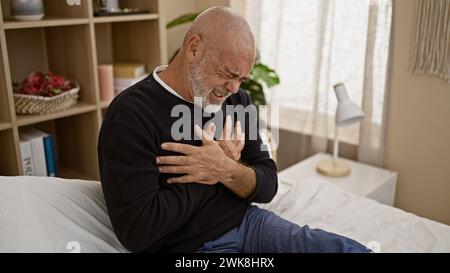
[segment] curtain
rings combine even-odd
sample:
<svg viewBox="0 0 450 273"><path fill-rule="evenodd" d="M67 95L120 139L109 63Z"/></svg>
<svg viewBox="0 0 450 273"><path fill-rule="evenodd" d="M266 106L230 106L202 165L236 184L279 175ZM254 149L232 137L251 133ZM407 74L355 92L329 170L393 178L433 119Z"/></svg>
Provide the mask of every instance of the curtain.
<svg viewBox="0 0 450 273"><path fill-rule="evenodd" d="M412 74L420 74L435 75L447 80L450 84L450 0L417 0L416 4L417 8L417 26L414 55L414 63L412 69Z"/></svg>
<svg viewBox="0 0 450 273"><path fill-rule="evenodd" d="M266 93L270 105L280 107L280 124L281 128L311 136L311 140L304 149L306 154L327 151L329 140L334 138L334 119L337 103L333 88L336 83L344 83L347 88L350 98L364 110L366 117L362 123L340 130L340 140L358 146L358 161L381 166L384 142L385 109L387 94L387 81L392 15L392 0L246 0L246 16L255 34L261 61L274 68L280 76L281 84Z"/></svg>

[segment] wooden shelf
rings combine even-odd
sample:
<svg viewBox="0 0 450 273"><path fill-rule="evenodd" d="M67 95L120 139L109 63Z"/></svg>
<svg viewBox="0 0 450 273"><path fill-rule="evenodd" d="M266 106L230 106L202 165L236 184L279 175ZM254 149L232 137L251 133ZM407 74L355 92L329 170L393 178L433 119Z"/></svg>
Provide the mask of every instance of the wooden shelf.
<svg viewBox="0 0 450 273"><path fill-rule="evenodd" d="M0 120L0 131L10 129L12 128L12 124L4 121Z"/></svg>
<svg viewBox="0 0 450 273"><path fill-rule="evenodd" d="M88 18L69 18L71 19L65 18L46 18L46 19L38 21L21 22L12 19L8 19L4 24L4 28L7 29L22 29L29 28L50 27L60 26L77 25L87 24L90 22Z"/></svg>
<svg viewBox="0 0 450 273"><path fill-rule="evenodd" d="M67 0L43 0L44 12L45 16L43 20L45 21L48 18L65 18L69 19L82 18L89 18L89 5L95 1L89 0L81 0L80 5L68 5ZM4 21L10 21L14 20L11 12L11 0L0 0L0 5L2 10Z"/></svg>
<svg viewBox="0 0 450 273"><path fill-rule="evenodd" d="M97 179L72 168L68 167L64 165L59 165L58 168L57 173L57 177L61 178L70 179L79 179L96 181Z"/></svg>
<svg viewBox="0 0 450 273"><path fill-rule="evenodd" d="M0 149L1 153L0 160L0 175L18 175L19 171L21 167L19 167L20 163L16 149L15 141L14 139L13 130L0 130Z"/></svg>
<svg viewBox="0 0 450 273"><path fill-rule="evenodd" d="M9 97L7 92L7 88L5 70L4 62L5 58L4 58L2 53L0 50L0 131L6 129L12 128L12 124L7 121L11 121L11 115L9 101ZM0 145L0 149L2 149L1 147Z"/></svg>
<svg viewBox="0 0 450 273"><path fill-rule="evenodd" d="M97 109L96 105L89 104L81 102L76 105L66 110L59 112L49 114L41 115L17 115L17 123L19 127L26 126L43 122L62 118L81 114L93 111Z"/></svg>
<svg viewBox="0 0 450 273"><path fill-rule="evenodd" d="M94 17L94 20L93 18L94 23L108 23L119 22L136 21L155 20L159 18L159 16L160 15L151 13L149 14L129 15L116 16L112 16Z"/></svg>
<svg viewBox="0 0 450 273"><path fill-rule="evenodd" d="M158 39L154 39L149 33L159 33L158 19L148 21L125 21L118 23L113 23L95 24L95 34L97 54L97 64L112 64L118 62L131 62L141 63L145 65L147 73L151 72L154 68L161 64L161 44ZM132 44L123 41L133 40Z"/></svg>
<svg viewBox="0 0 450 273"><path fill-rule="evenodd" d="M110 101L101 101L100 103L100 107L101 109L105 109L109 107L109 104L112 102Z"/></svg>
<svg viewBox="0 0 450 273"><path fill-rule="evenodd" d="M11 0L0 0L0 152L0 175L23 175L20 145L20 137L28 129L35 128L45 131L53 137L59 177L94 180L99 180L97 153L97 143L103 115L111 102L101 101L99 91L98 65L104 63L127 62L139 62L145 64L148 72L162 63L166 63L165 24L160 15L160 4L164 2L160 0L120 0L121 7L143 9L151 13L145 14L99 17L94 17L95 0L81 0L81 5L69 6L65 0L44 0L45 16L43 20L24 22L13 20L11 13ZM80 88L78 104L64 111L42 115L19 115L14 113L13 84L22 81L32 72L45 72L49 71L80 83Z"/></svg>

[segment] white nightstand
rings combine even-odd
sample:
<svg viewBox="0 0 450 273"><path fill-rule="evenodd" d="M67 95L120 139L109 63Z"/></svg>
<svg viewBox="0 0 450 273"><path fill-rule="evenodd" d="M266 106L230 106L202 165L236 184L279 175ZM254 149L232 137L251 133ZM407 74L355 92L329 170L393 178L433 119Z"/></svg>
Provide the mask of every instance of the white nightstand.
<svg viewBox="0 0 450 273"><path fill-rule="evenodd" d="M319 153L284 170L279 173L279 182L284 181L290 183L294 183L305 178L318 178L322 180L327 181L331 184L349 192L372 199L384 204L392 206L394 205L394 201L397 181L397 174L394 172L382 169L345 159L351 166L351 173L349 176L340 178L327 177L320 174L316 171L316 167L317 163L326 158L331 158L331 155Z"/></svg>

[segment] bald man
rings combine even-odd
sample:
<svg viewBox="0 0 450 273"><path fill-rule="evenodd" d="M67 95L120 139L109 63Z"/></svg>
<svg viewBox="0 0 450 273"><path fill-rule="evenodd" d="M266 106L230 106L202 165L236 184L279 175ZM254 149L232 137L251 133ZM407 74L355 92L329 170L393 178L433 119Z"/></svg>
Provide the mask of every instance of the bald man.
<svg viewBox="0 0 450 273"><path fill-rule="evenodd" d="M276 165L267 152L261 150L261 140L258 133L255 139L250 138L253 121L246 115L242 121L236 116L221 115L219 125L209 122L228 106L251 106L250 97L238 87L250 77L255 58L255 43L250 27L244 19L230 8L216 7L207 10L198 17L186 35L182 48L170 65L156 68L150 76L118 95L110 105L104 118L98 144L99 166L103 191L108 211L114 231L124 247L133 252L367 252L366 248L353 240L320 230L311 230L306 226L300 227L250 203L270 203L277 191L277 172ZM192 113L187 124L189 136L198 135L203 139L185 137L180 139L174 136L173 125L180 119L172 113L180 106ZM202 112L201 125L194 117L197 110Z"/></svg>

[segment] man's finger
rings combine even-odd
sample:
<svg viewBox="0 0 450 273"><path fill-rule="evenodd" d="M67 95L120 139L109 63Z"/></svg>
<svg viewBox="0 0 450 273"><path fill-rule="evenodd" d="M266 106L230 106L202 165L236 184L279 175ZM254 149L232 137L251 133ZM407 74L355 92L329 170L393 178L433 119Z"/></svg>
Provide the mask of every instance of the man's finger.
<svg viewBox="0 0 450 273"><path fill-rule="evenodd" d="M172 143L168 142L162 144L161 147L163 150L172 151L188 155L193 154L198 148L198 147L190 145L177 143Z"/></svg>
<svg viewBox="0 0 450 273"><path fill-rule="evenodd" d="M215 138L213 136L203 130L197 125L195 125L194 128L194 132L198 138L200 138L203 142L207 141L211 141Z"/></svg>
<svg viewBox="0 0 450 273"><path fill-rule="evenodd" d="M184 176L171 178L167 180L167 183L171 184L174 183L191 183L195 182L196 179L195 178L193 175L186 175Z"/></svg>
<svg viewBox="0 0 450 273"><path fill-rule="evenodd" d="M205 131L209 133L211 133L212 129L212 128L214 125L214 123L213 122L209 122L206 126L206 128L204 128L204 132Z"/></svg>
<svg viewBox="0 0 450 273"><path fill-rule="evenodd" d="M187 174L189 171L189 167L185 166L159 166L159 171L162 173L181 174Z"/></svg>
<svg viewBox="0 0 450 273"><path fill-rule="evenodd" d="M214 123L212 122L208 123L208 124L205 130L205 132L206 132L211 136L214 138L216 131L216 127Z"/></svg>
<svg viewBox="0 0 450 273"><path fill-rule="evenodd" d="M189 161L189 160L187 156L160 156L162 157L157 157L156 160L157 164L166 165L188 165Z"/></svg>
<svg viewBox="0 0 450 273"><path fill-rule="evenodd" d="M243 141L239 141L239 142L235 147L236 151L237 151L241 152L245 145L245 142Z"/></svg>
<svg viewBox="0 0 450 273"><path fill-rule="evenodd" d="M211 123L212 125L209 132L212 137L214 138L216 131L217 127L216 126L212 121Z"/></svg>
<svg viewBox="0 0 450 273"><path fill-rule="evenodd" d="M233 139L237 140L241 140L243 139L243 135L241 123L239 120L236 122L234 136L235 138Z"/></svg>
<svg viewBox="0 0 450 273"><path fill-rule="evenodd" d="M222 132L221 140L229 140L231 139L232 131L232 120L230 115L229 114L226 118L225 124L224 128Z"/></svg>

